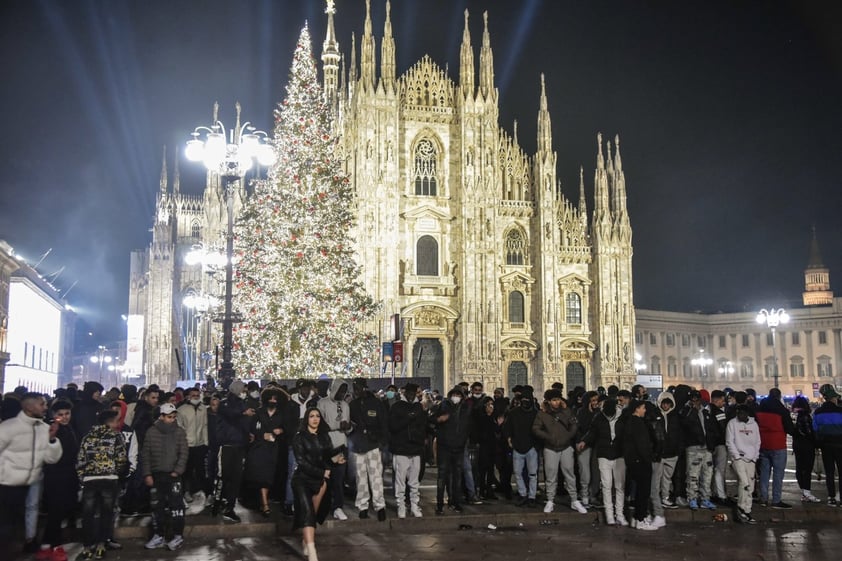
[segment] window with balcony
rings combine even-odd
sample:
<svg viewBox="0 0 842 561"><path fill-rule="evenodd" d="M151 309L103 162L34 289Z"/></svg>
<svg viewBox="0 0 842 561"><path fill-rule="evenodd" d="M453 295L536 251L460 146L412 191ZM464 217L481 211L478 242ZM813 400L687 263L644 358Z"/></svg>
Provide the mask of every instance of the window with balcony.
<svg viewBox="0 0 842 561"><path fill-rule="evenodd" d="M571 292L566 295L566 322L569 324L573 324L577 325L582 323L582 312L581 297L576 292Z"/></svg>

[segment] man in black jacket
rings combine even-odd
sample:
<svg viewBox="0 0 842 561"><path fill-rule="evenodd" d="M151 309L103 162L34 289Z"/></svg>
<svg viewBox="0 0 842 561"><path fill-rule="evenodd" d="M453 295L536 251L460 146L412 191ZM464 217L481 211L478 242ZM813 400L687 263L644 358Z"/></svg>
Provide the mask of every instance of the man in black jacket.
<svg viewBox="0 0 842 561"><path fill-rule="evenodd" d="M423 515L419 503L419 477L421 465L421 457L424 451L426 434L426 416L418 397L418 385L409 382L404 388L402 398L391 406L389 413L389 447L392 453L395 482L395 494L398 518L406 518L406 485L410 490L410 507L412 515L418 518Z"/></svg>
<svg viewBox="0 0 842 561"><path fill-rule="evenodd" d="M81 440L97 423L97 419L99 412L105 408L100 398L104 389L102 385L95 381L89 381L84 384L80 400L73 410L72 425L75 433Z"/></svg>
<svg viewBox="0 0 842 561"><path fill-rule="evenodd" d="M443 401L435 417L437 440L437 458L438 466L436 515L443 515L443 499L445 490L447 491L451 508L457 512L462 512L460 501L465 448L467 444L471 428L472 419L461 388L457 386L448 392L447 399Z"/></svg>
<svg viewBox="0 0 842 561"><path fill-rule="evenodd" d="M388 420L385 404L367 389L367 381L363 378L356 378L353 383L355 398L350 404L350 414L352 429L350 436L356 469L357 490L355 504L359 511L359 516L362 520L368 517L369 501L373 503L379 521L385 521L386 517L381 447L386 444L388 433Z"/></svg>
<svg viewBox="0 0 842 561"><path fill-rule="evenodd" d="M504 437L512 448L513 454L513 466L519 497L516 504L520 506L534 507L536 503L538 463L537 439L533 433L532 429L537 413L537 408L531 387L525 386L521 392L520 405L511 410L503 426ZM524 480L524 464L527 470L528 482Z"/></svg>
<svg viewBox="0 0 842 561"><path fill-rule="evenodd" d="M699 508L714 509L717 507L710 501L710 492L713 464L712 451L715 446L718 428L715 420L711 420L709 409L703 405L700 392L693 389L689 394L689 398L681 413L681 421L683 440L686 445L686 476L688 506L692 511Z"/></svg>
<svg viewBox="0 0 842 561"><path fill-rule="evenodd" d="M250 418L255 415L255 410L247 407L244 400L246 396L245 386L241 380L234 380L229 386L229 391L227 397L221 401L216 417L216 437L220 446L220 464L221 472L218 476L219 481L216 486L215 494L217 501L221 498L225 503L223 518L238 524L241 520L234 510L240 491L246 447L248 442ZM214 506L214 511L218 511L221 505L218 501Z"/></svg>

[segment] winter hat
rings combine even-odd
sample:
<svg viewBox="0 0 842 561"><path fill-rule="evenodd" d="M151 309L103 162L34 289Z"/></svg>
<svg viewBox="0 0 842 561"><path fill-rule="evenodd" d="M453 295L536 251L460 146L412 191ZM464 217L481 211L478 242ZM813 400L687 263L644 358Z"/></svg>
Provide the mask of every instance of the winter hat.
<svg viewBox="0 0 842 561"><path fill-rule="evenodd" d="M83 390L83 394L91 397L94 393L98 392L102 393L104 391L104 387L98 382L94 381L88 381L84 383Z"/></svg>
<svg viewBox="0 0 842 561"><path fill-rule="evenodd" d="M826 399L838 398L840 395L832 384L823 384L819 390L820 394Z"/></svg>
<svg viewBox="0 0 842 561"><path fill-rule="evenodd" d="M768 393L768 397L774 399L780 399L782 394L781 395L781 390L778 388L771 388Z"/></svg>
<svg viewBox="0 0 842 561"><path fill-rule="evenodd" d="M709 391L705 389L700 389L699 392L701 399L704 403L710 403L711 397Z"/></svg>
<svg viewBox="0 0 842 561"><path fill-rule="evenodd" d="M239 380L235 380L231 382L229 388L229 392L233 394L238 395L242 393L245 388L245 384Z"/></svg>
<svg viewBox="0 0 842 561"><path fill-rule="evenodd" d="M404 395L408 397L411 396L413 397L417 395L418 385L413 383L407 383L404 387Z"/></svg>
<svg viewBox="0 0 842 561"><path fill-rule="evenodd" d="M544 392L544 400L549 401L553 399L561 399L562 397L561 391L557 389L550 389Z"/></svg>

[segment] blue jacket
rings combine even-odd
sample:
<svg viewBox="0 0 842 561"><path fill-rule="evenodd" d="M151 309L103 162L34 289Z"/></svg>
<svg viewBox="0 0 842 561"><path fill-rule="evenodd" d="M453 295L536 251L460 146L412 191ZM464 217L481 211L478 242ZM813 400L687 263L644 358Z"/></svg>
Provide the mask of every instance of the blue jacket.
<svg viewBox="0 0 842 561"><path fill-rule="evenodd" d="M816 443L821 447L842 447L842 407L826 400L815 412L813 418L813 427L816 439Z"/></svg>

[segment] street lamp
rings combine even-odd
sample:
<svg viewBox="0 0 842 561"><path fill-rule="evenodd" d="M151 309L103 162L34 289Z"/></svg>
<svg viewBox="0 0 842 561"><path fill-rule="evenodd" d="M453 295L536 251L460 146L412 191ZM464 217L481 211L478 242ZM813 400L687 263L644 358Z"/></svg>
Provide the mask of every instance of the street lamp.
<svg viewBox="0 0 842 561"><path fill-rule="evenodd" d="M268 136L265 132L256 130L248 121L240 127L240 113L241 105L236 103L237 118L235 127L227 131L222 122L217 119L218 104L214 108L214 123L211 127L203 126L197 127L192 134L193 138L186 143L185 156L192 161L202 161L208 170L219 175L226 182L227 224L225 262L225 289L224 312L222 319L223 329L223 360L218 376L224 388L234 379L235 373L232 360L234 314L232 308L233 290L233 230L234 216L233 209L235 186L251 168L255 160L261 165L268 166L274 164L276 156L272 146L266 143Z"/></svg>
<svg viewBox="0 0 842 561"><path fill-rule="evenodd" d="M691 364L700 368L700 377L707 377L707 367L713 364L713 359L708 357L704 357L704 349L699 349L699 357L695 358L691 360Z"/></svg>
<svg viewBox="0 0 842 561"><path fill-rule="evenodd" d="M646 370L647 366L645 362L643 362L643 357L639 353L635 353L635 359L634 368L637 376L642 371Z"/></svg>
<svg viewBox="0 0 842 561"><path fill-rule="evenodd" d="M725 376L726 378L735 372L735 369L731 361L726 361L719 366L718 371L721 375Z"/></svg>
<svg viewBox="0 0 842 561"><path fill-rule="evenodd" d="M112 356L104 354L107 352L107 348L103 345L99 345L97 350L97 354L90 357L90 361L95 364L99 364L99 382L101 386L103 383L103 375L104 365L109 364L114 360Z"/></svg>
<svg viewBox="0 0 842 561"><path fill-rule="evenodd" d="M770 310L762 309L756 317L757 324L764 324L770 328L772 337L774 378L774 387L778 389L779 381L779 375L777 362L776 341L776 328L781 324L785 324L789 322L790 318L789 314L782 308L773 308Z"/></svg>

